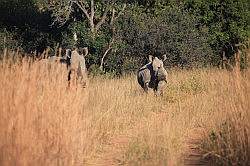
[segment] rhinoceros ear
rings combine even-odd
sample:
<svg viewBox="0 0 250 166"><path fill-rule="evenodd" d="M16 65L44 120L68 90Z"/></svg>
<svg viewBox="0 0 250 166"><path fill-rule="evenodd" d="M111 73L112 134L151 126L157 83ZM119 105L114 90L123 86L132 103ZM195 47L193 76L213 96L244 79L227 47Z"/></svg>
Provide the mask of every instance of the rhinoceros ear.
<svg viewBox="0 0 250 166"><path fill-rule="evenodd" d="M83 54L85 58L88 54L88 47L84 47L83 50L84 50L84 54Z"/></svg>
<svg viewBox="0 0 250 166"><path fill-rule="evenodd" d="M83 57L87 56L88 52L88 48L86 47L82 48L81 46L79 49L79 54L85 56Z"/></svg>
<svg viewBox="0 0 250 166"><path fill-rule="evenodd" d="M149 55L149 62L152 62L154 58L152 55Z"/></svg>
<svg viewBox="0 0 250 166"><path fill-rule="evenodd" d="M165 53L162 57L164 62L165 60L166 62L167 57Z"/></svg>

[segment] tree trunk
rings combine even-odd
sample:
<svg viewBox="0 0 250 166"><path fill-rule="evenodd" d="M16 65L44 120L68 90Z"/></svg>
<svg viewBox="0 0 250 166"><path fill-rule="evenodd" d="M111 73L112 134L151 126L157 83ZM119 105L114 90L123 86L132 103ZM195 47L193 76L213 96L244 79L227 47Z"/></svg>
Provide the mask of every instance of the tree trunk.
<svg viewBox="0 0 250 166"><path fill-rule="evenodd" d="M113 7L112 12L112 13L110 21L110 24L109 22L112 32L111 30L112 36L111 41L110 41L107 49L104 53L101 59L101 61L99 69L102 71L103 71L103 68L104 60L106 57L108 53L112 48L115 38L115 30L114 21L119 18L121 14L122 14L126 7L126 4L124 4L122 9L119 13L118 11L117 17L116 15L115 17L116 11ZM104 21L106 17L105 14L104 12L104 14L103 21ZM100 23L102 21L101 19Z"/></svg>
<svg viewBox="0 0 250 166"><path fill-rule="evenodd" d="M235 60L235 69L236 71L240 71L240 52L238 48L234 56Z"/></svg>
<svg viewBox="0 0 250 166"><path fill-rule="evenodd" d="M222 69L226 69L227 59L225 55L225 51L223 51L222 56Z"/></svg>
<svg viewBox="0 0 250 166"><path fill-rule="evenodd" d="M59 47L59 43L58 42L55 48L55 52L54 56L57 56L57 52Z"/></svg>
<svg viewBox="0 0 250 166"><path fill-rule="evenodd" d="M112 46L109 46L109 47L104 53L102 57L99 69L102 71L103 71L103 68L104 60L109 51L112 49Z"/></svg>

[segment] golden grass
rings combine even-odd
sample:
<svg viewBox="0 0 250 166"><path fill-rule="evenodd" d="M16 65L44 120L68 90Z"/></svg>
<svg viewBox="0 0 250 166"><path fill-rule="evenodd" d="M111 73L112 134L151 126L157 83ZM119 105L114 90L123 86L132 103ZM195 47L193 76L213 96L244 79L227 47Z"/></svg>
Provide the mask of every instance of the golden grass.
<svg viewBox="0 0 250 166"><path fill-rule="evenodd" d="M202 139L199 146L206 155L212 158L214 162L225 164L231 163L236 165L249 163L249 113L250 75L249 71L242 74L216 70L170 71L170 81L165 89L163 97L156 97L152 94L144 95L137 83L134 74L115 79L108 79L97 77L91 79L88 88L67 88L67 75L64 67L57 65L48 66L39 62L32 63L27 60L22 60L22 63L12 63L5 59L0 64L0 165L116 165L120 164L129 165L184 165L184 155L189 153L187 142L193 137L193 133L197 128L202 130Z"/></svg>

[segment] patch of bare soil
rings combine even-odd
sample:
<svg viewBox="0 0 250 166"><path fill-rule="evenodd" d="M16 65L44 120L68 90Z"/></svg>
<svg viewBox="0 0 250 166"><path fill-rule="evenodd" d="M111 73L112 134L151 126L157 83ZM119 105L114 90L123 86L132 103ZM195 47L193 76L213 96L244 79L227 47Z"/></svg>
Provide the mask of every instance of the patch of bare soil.
<svg viewBox="0 0 250 166"><path fill-rule="evenodd" d="M127 165L127 163L125 163L120 159L122 159L127 147L128 147L130 142L133 138L132 136L127 135L122 135L114 136L114 137L110 139L109 143L107 143L99 154L98 156L97 156L92 160L87 163L87 165L100 166L110 166ZM209 155L205 155L207 154L201 150L200 146L202 142L202 141L206 135L206 133L205 129L201 128L198 128L194 129L187 135L185 141L184 139L185 147L183 153L183 165L190 166L212 166L214 165L210 159L209 160ZM155 113L151 115L153 117L159 119L156 121L160 122L162 119L167 118L167 116L166 112L161 112L159 113ZM176 166L178 162L170 158L167 164L167 165L172 166ZM130 130L136 131L137 127L136 125Z"/></svg>
<svg viewBox="0 0 250 166"><path fill-rule="evenodd" d="M99 166L111 166L124 165L121 160L123 153L124 155L125 150L129 143L130 139L130 137L124 135L120 135L120 136L113 137L109 142L103 149L99 156L96 156L93 161L90 161L86 164L90 165Z"/></svg>
<svg viewBox="0 0 250 166"><path fill-rule="evenodd" d="M204 137L205 137L205 130L202 128L195 128L197 129L193 129L188 135L185 141L185 149L183 154L184 158L184 165L189 166L212 166L214 165L211 160L212 159L209 159L205 152L201 150L200 146Z"/></svg>

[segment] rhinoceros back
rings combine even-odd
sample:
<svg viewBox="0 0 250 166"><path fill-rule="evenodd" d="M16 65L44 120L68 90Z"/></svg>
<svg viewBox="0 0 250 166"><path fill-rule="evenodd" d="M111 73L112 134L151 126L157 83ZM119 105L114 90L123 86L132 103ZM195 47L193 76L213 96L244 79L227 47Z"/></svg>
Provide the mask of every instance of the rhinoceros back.
<svg viewBox="0 0 250 166"><path fill-rule="evenodd" d="M152 71L149 69L153 68L149 65L151 64L148 64L146 65L141 68L140 69L137 74L138 83L143 87L145 84L146 83L147 83L151 82L152 76Z"/></svg>

